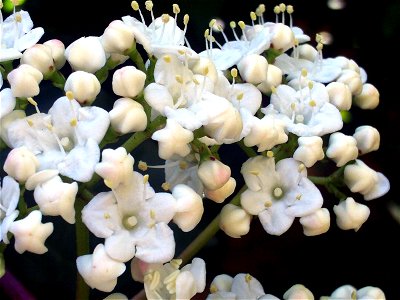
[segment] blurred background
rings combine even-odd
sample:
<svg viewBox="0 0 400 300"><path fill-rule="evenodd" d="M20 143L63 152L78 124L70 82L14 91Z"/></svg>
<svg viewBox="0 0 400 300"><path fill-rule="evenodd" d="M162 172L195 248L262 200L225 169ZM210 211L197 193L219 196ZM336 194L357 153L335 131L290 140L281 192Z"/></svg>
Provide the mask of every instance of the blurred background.
<svg viewBox="0 0 400 300"><path fill-rule="evenodd" d="M240 272L249 273L258 279L264 287L265 291L281 298L284 292L294 284L302 283L313 292L316 298L331 294L334 289L344 284L351 284L358 289L368 285L380 287L389 299L400 299L399 276L400 265L398 240L400 236L400 225L388 208L393 204L400 205L399 192L399 102L399 91L400 15L400 1L392 0L370 1L354 0L303 0L287 2L294 6L294 25L299 26L313 39L316 33L325 32L331 37L332 43L324 47L324 57L333 57L343 55L356 61L368 73L368 82L376 86L380 92L381 103L376 110L363 111L355 107L351 109L352 121L343 129L351 134L358 125L370 125L376 127L381 135L381 148L361 158L372 168L386 175L391 183L391 190L384 197L365 203L359 195L354 195L356 200L369 206L372 214L358 232L341 230L336 227L334 217L328 233L314 237L307 237L303 235L301 226L297 219L290 230L279 237L271 236L264 232L257 218L253 220L249 234L239 239L232 239L220 231L198 255L206 260L208 285L217 274L225 273L233 276ZM48 221L55 222L55 231L46 243L50 251L44 255L17 254L11 244L5 252L7 269L29 292L33 299L73 299L75 294L75 262L74 227L49 216ZM92 0L60 2L45 0L27 0L22 9L28 10L35 25L45 28L45 35L39 42L54 38L60 39L67 46L79 37L92 35L100 36L111 21L126 15L139 16L131 10L130 1L109 1L101 2ZM218 17L227 23L232 20L250 22L249 13L261 3L266 5L267 10L264 19L274 21L273 7L281 2L267 1L239 0L235 1L203 0L160 1L154 0L155 16L165 12L172 14L172 3L178 3L181 8L181 19L186 12L190 15L190 19L187 37L193 49L201 52L204 48L203 33L212 18ZM222 206L205 200L205 217L194 232L185 234L176 229L177 253L181 251L212 218L218 213ZM134 282L127 271L119 278L116 290L131 297L141 289L142 285ZM225 151L227 147L222 147L224 163L238 166L232 175L240 182L239 163L246 159L240 151ZM154 156L149 156L149 149L155 149L156 144L149 141L133 152L137 161L147 156L149 162L154 162ZM112 103L116 98L105 84L100 95L105 106L112 107ZM13 297L6 286L0 284L0 299L24 299L15 292ZM49 88L49 93L41 93L40 103L52 103L59 95L51 93ZM325 206L331 210L336 200L324 192ZM91 299L103 299L107 294L92 290ZM150 174L150 178L164 182L160 173ZM204 299L208 289L201 295L195 299ZM99 242L93 239L93 247Z"/></svg>

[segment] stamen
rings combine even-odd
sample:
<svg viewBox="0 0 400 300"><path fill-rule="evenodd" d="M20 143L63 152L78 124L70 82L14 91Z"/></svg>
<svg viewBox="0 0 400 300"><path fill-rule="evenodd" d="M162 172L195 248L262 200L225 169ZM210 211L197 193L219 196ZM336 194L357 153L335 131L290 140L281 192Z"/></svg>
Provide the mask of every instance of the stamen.
<svg viewBox="0 0 400 300"><path fill-rule="evenodd" d="M279 6L275 6L273 10L276 15L276 23L279 23L279 15L281 11Z"/></svg>
<svg viewBox="0 0 400 300"><path fill-rule="evenodd" d="M256 26L255 25L254 21L256 21L257 17L256 13L252 11L250 13L250 17L252 22L252 26Z"/></svg>
<svg viewBox="0 0 400 300"><path fill-rule="evenodd" d="M282 12L282 24L285 24L285 17L286 5L284 3L280 3L282 4L279 4L280 11Z"/></svg>
<svg viewBox="0 0 400 300"><path fill-rule="evenodd" d="M237 41L240 41L239 37L237 35L235 30L236 26L236 22L232 21L230 22L230 26L233 32L234 36Z"/></svg>
<svg viewBox="0 0 400 300"><path fill-rule="evenodd" d="M207 28L204 33L205 41L206 45L206 49L208 56L211 60L212 56L211 58L211 52L209 48L208 38L209 34L209 29Z"/></svg>
<svg viewBox="0 0 400 300"><path fill-rule="evenodd" d="M166 285L176 280L177 276L181 273L180 272L179 270L176 270L174 271L167 276L163 281L164 284Z"/></svg>
<svg viewBox="0 0 400 300"><path fill-rule="evenodd" d="M151 219L155 219L156 213L155 215L155 211L151 209L149 212L150 217Z"/></svg>
<svg viewBox="0 0 400 300"><path fill-rule="evenodd" d="M147 163L143 161L140 160L138 163L138 168L142 171L147 171L148 167Z"/></svg>
<svg viewBox="0 0 400 300"><path fill-rule="evenodd" d="M183 79L181 75L176 75L175 77L176 81L180 84L183 84Z"/></svg>
<svg viewBox="0 0 400 300"><path fill-rule="evenodd" d="M165 24L169 22L169 19L171 17L167 14L163 14L161 17L161 19L163 23L161 33L159 39L160 43L162 41L165 29Z"/></svg>
<svg viewBox="0 0 400 300"><path fill-rule="evenodd" d="M232 68L231 71L232 80L231 91L233 91L235 83L235 79L238 75L238 70L236 68Z"/></svg>
<svg viewBox="0 0 400 300"><path fill-rule="evenodd" d="M107 179L104 179L104 183L108 188L113 189L114 187L114 185L112 181Z"/></svg>
<svg viewBox="0 0 400 300"><path fill-rule="evenodd" d="M184 170L184 169L188 168L188 165L186 161L179 161L179 165L180 169Z"/></svg>
<svg viewBox="0 0 400 300"><path fill-rule="evenodd" d="M296 196L296 200L299 200L297 201L301 200L302 196L303 195L299 194Z"/></svg>
<svg viewBox="0 0 400 300"><path fill-rule="evenodd" d="M39 110L37 102L31 97L28 97L27 99L30 104L34 106L37 113L40 114L40 110Z"/></svg>
<svg viewBox="0 0 400 300"><path fill-rule="evenodd" d="M259 171L252 170L248 172L251 174L257 176L259 175Z"/></svg>
<svg viewBox="0 0 400 300"><path fill-rule="evenodd" d="M146 27L146 24L143 16L138 3L137 1L132 1L131 4L131 6L134 11L138 11L142 22Z"/></svg>
<svg viewBox="0 0 400 300"><path fill-rule="evenodd" d="M245 279L246 283L250 283L251 279L252 281L252 276L250 274L246 274L245 277Z"/></svg>
<svg viewBox="0 0 400 300"><path fill-rule="evenodd" d="M175 269L179 269L179 268L183 261L182 259L174 259L170 261L170 265Z"/></svg>
<svg viewBox="0 0 400 300"><path fill-rule="evenodd" d="M240 101L243 99L244 95L243 91L242 93L241 91L236 97L237 100Z"/></svg>
<svg viewBox="0 0 400 300"><path fill-rule="evenodd" d="M78 122L76 118L74 118L70 120L70 126L72 127L76 127Z"/></svg>
<svg viewBox="0 0 400 300"><path fill-rule="evenodd" d="M292 5L288 5L286 9L287 12L289 16L290 21L289 22L290 28L294 27L293 26L293 20L292 15L294 11L294 9Z"/></svg>
<svg viewBox="0 0 400 300"><path fill-rule="evenodd" d="M164 182L161 186L164 191L167 191L171 189L171 187L170 183L166 182Z"/></svg>
<svg viewBox="0 0 400 300"><path fill-rule="evenodd" d="M160 273L158 271L154 271L152 274L151 279L150 287L149 287L151 291L155 290L158 285L160 281Z"/></svg>
<svg viewBox="0 0 400 300"><path fill-rule="evenodd" d="M175 32L177 25L177 17L180 12L180 8L178 4L173 4L173 12L175 15L175 26L173 26L172 40L173 39L174 41L175 36Z"/></svg>
<svg viewBox="0 0 400 300"><path fill-rule="evenodd" d="M268 208L272 206L272 201L268 200L264 202L264 207Z"/></svg>
<svg viewBox="0 0 400 300"><path fill-rule="evenodd" d="M103 218L107 220L111 218L110 214L107 212L106 211L103 215Z"/></svg>
<svg viewBox="0 0 400 300"><path fill-rule="evenodd" d="M154 19L153 8L153 2L151 1L145 1L145 4L146 10L150 11L152 19L153 23L155 19L155 17Z"/></svg>
<svg viewBox="0 0 400 300"><path fill-rule="evenodd" d="M266 9L264 4L261 4L257 7L256 12L256 13L260 20L260 24L264 24L264 20L263 15L265 13Z"/></svg>
<svg viewBox="0 0 400 300"><path fill-rule="evenodd" d="M244 40L247 42L248 41L246 36L245 32L244 28L245 30L245 23L243 21L239 21L238 24L242 31L242 36L243 34Z"/></svg>
<svg viewBox="0 0 400 300"><path fill-rule="evenodd" d="M180 40L180 44L184 44L186 40L185 39L185 35L187 30L187 26L189 21L189 15L187 14L185 14L183 19L184 27L182 34L182 36ZM187 45L190 49L190 46L188 42L186 42Z"/></svg>
<svg viewBox="0 0 400 300"><path fill-rule="evenodd" d="M147 174L143 176L143 183L146 184L148 183L149 179L149 175Z"/></svg>
<svg viewBox="0 0 400 300"><path fill-rule="evenodd" d="M304 164L300 164L298 167L298 171L301 172L306 168Z"/></svg>
<svg viewBox="0 0 400 300"><path fill-rule="evenodd" d="M55 139L59 147L61 153L65 156L66 154L61 141L56 133L54 132L53 127L49 122L47 125L46 123L46 127L51 133Z"/></svg>
<svg viewBox="0 0 400 300"><path fill-rule="evenodd" d="M226 43L229 42L229 41L225 33L224 34L224 30L221 24L217 24L217 27L219 31L222 35Z"/></svg>
<svg viewBox="0 0 400 300"><path fill-rule="evenodd" d="M273 151L269 150L268 152L267 150L267 157L269 158L273 158L274 156L274 155Z"/></svg>

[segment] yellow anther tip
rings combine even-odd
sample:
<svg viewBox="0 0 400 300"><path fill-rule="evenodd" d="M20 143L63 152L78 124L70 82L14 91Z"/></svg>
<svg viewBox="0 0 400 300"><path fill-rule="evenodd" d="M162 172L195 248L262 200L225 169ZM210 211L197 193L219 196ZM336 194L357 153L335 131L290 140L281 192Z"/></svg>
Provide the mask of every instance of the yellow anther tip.
<svg viewBox="0 0 400 300"><path fill-rule="evenodd" d="M279 14L281 11L279 6L275 6L273 10L275 14Z"/></svg>
<svg viewBox="0 0 400 300"><path fill-rule="evenodd" d="M187 25L189 21L189 16L190 15L186 14L184 16L184 20L183 18L184 25Z"/></svg>
<svg viewBox="0 0 400 300"><path fill-rule="evenodd" d="M273 158L274 156L274 155L273 151L269 150L268 152L267 150L267 157L269 158Z"/></svg>
<svg viewBox="0 0 400 300"><path fill-rule="evenodd" d="M271 92L275 94L277 90L276 91L276 87L272 86L271 87Z"/></svg>
<svg viewBox="0 0 400 300"><path fill-rule="evenodd" d="M245 23L243 21L239 21L238 23L239 27L243 30L245 29Z"/></svg>
<svg viewBox="0 0 400 300"><path fill-rule="evenodd" d="M287 10L288 14L292 14L294 11L294 9L292 5L288 5L287 8Z"/></svg>
<svg viewBox="0 0 400 300"><path fill-rule="evenodd" d="M232 21L229 23L231 28L233 29L236 28L236 22L234 21Z"/></svg>
<svg viewBox="0 0 400 300"><path fill-rule="evenodd" d="M280 7L281 12L285 12L286 8L286 5L284 3L280 3L282 4L279 4L279 9Z"/></svg>
<svg viewBox="0 0 400 300"><path fill-rule="evenodd" d="M255 12L251 11L250 13L250 17L252 21L255 21L257 18L257 16Z"/></svg>
<svg viewBox="0 0 400 300"><path fill-rule="evenodd" d="M180 13L180 8L178 4L173 4L173 10L174 14L176 14Z"/></svg>
<svg viewBox="0 0 400 300"><path fill-rule="evenodd" d="M242 100L244 96L244 93L242 92L240 93L236 96L236 97L238 101Z"/></svg>
<svg viewBox="0 0 400 300"><path fill-rule="evenodd" d="M38 105L36 101L31 97L28 97L27 99L29 103L33 105L33 106L37 106Z"/></svg>
<svg viewBox="0 0 400 300"><path fill-rule="evenodd" d="M138 166L138 167L141 171L145 171L149 168L148 167L147 163L143 161L139 161Z"/></svg>
<svg viewBox="0 0 400 300"><path fill-rule="evenodd" d="M231 72L231 76L234 78L236 78L238 75L238 70L236 68L232 68L230 74Z"/></svg>
<svg viewBox="0 0 400 300"><path fill-rule="evenodd" d="M166 182L164 182L161 186L164 191L167 191L171 189L171 187L170 183Z"/></svg>
<svg viewBox="0 0 400 300"><path fill-rule="evenodd" d="M70 125L73 127L75 127L77 124L78 123L76 118L75 118L70 121Z"/></svg>
<svg viewBox="0 0 400 300"><path fill-rule="evenodd" d="M71 91L67 91L66 94L66 98L67 96L68 100L73 100L74 98L73 92Z"/></svg>
<svg viewBox="0 0 400 300"><path fill-rule="evenodd" d="M301 71L301 76L306 77L307 77L308 71L307 70L303 68Z"/></svg>
<svg viewBox="0 0 400 300"><path fill-rule="evenodd" d="M252 279L252 276L250 274L246 274L245 276L245 280L248 284Z"/></svg>
<svg viewBox="0 0 400 300"><path fill-rule="evenodd" d="M153 6L153 2L151 1L145 1L145 6L148 11L152 11Z"/></svg>
<svg viewBox="0 0 400 300"><path fill-rule="evenodd" d="M170 18L171 17L167 14L163 14L161 18L163 23L168 23Z"/></svg>
<svg viewBox="0 0 400 300"><path fill-rule="evenodd" d="M147 174L143 176L143 182L144 184L148 183L149 179L149 175Z"/></svg>
<svg viewBox="0 0 400 300"><path fill-rule="evenodd" d="M166 63L170 63L171 61L171 56L167 55L166 54L163 58L163 59Z"/></svg>
<svg viewBox="0 0 400 300"><path fill-rule="evenodd" d="M132 1L131 4L132 9L136 11L140 10L139 9L139 5L137 1Z"/></svg>
<svg viewBox="0 0 400 300"><path fill-rule="evenodd" d="M114 185L113 187L113 182L110 180L104 179L104 183L108 188L113 189Z"/></svg>

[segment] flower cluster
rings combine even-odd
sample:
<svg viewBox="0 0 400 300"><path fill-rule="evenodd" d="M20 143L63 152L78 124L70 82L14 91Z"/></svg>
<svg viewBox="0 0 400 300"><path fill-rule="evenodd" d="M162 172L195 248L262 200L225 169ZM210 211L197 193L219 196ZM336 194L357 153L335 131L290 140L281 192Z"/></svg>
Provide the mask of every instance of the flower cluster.
<svg viewBox="0 0 400 300"><path fill-rule="evenodd" d="M27 251L39 254L47 252L45 241L54 231L52 222L42 223L42 216L59 216L82 232L86 231L101 240L92 252L78 253L75 266L88 287L111 293L130 262L133 280L143 282L146 295L152 299L189 299L206 289L206 266L202 258L193 258L192 263L182 266L197 253L185 252L178 257L172 222L184 232L192 231L202 220L206 198L221 204L221 213L210 226L217 226L233 239L249 233L253 216L257 216L267 234L279 236L287 232L295 221L299 221L308 237L328 232L333 216L339 229L357 231L368 218L370 210L366 203L387 193L390 187L389 180L364 162L363 156L380 148L380 131L369 125L358 126L351 136L340 131L345 127L342 115L353 107L370 110L379 105L379 92L367 79L366 71L354 61L343 56L323 58L324 39L318 33L314 40L293 24L293 6L281 4L273 8L277 18L273 22L264 20L265 7L262 3L251 13L249 23L231 21L232 41L220 21L213 19L204 33L205 51L191 49L186 33L190 15L181 16L178 4L172 4L172 16L167 13L155 17L152 1L145 1L144 8L132 0L133 14L111 21L101 36L81 37L66 47L59 39L39 43L45 30L34 27L27 11L16 10L4 20L0 12L0 55L1 147L8 150L3 166L6 176L2 179L0 199L0 241L6 246L13 238L15 250L20 253ZM279 299L266 293L260 283L249 274L239 274L234 277L222 274L211 282L209 299ZM383 299L385 294L378 288L366 287L358 290L351 286L342 286L326 299ZM157 142L158 157L166 163L154 167L130 153L148 138ZM40 94L42 81L49 81L64 94L57 99L47 99L53 104L45 113L34 98ZM96 105L96 100L106 79L112 80L113 108L109 111ZM224 162L223 149L238 144L249 159L231 166ZM295 285L283 295L284 299L314 299L312 293L302 285ZM166 179L160 190L151 186L151 179L146 172L150 168L161 168ZM32 195L36 205L28 207L24 195ZM239 168L242 178L234 178L231 168ZM325 204L334 200L333 211ZM73 71L66 76L66 65ZM243 187L236 186L239 181L244 181Z"/></svg>

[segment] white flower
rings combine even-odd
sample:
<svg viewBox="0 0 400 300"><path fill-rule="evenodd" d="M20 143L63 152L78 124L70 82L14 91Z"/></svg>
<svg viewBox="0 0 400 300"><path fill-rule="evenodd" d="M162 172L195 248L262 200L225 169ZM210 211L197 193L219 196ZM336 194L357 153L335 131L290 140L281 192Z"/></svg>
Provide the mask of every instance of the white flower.
<svg viewBox="0 0 400 300"><path fill-rule="evenodd" d="M378 90L371 84L367 83L362 86L362 88L361 92L354 97L354 104L363 109L375 109L379 104L379 99L380 95Z"/></svg>
<svg viewBox="0 0 400 300"><path fill-rule="evenodd" d="M44 76L48 75L54 71L55 69L54 61L52 55L52 51L50 47L43 44L36 44L24 51L20 61L21 64L26 64L30 65L40 71Z"/></svg>
<svg viewBox="0 0 400 300"><path fill-rule="evenodd" d="M339 228L343 230L353 229L356 231L358 231L362 225L368 218L370 214L370 209L365 205L355 202L353 198L349 197L346 200L341 202L337 205L335 205L333 209L336 216L336 222Z"/></svg>
<svg viewBox="0 0 400 300"><path fill-rule="evenodd" d="M109 126L109 117L107 111L101 108L92 106L81 108L77 101L68 99L67 97L62 97L55 101L48 114L41 113L37 113L22 119L17 119L7 126L7 138L11 147L16 148L16 147L25 146L36 155L40 163L39 170L50 169L58 169L61 174L78 181L85 182L90 180L93 174L95 165L99 160L100 152L98 144L104 136Z"/></svg>
<svg viewBox="0 0 400 300"><path fill-rule="evenodd" d="M70 91L73 93L74 99L78 101L81 105L90 105L95 99L100 92L101 86L99 81L96 76L90 73L83 71L75 71L70 74L67 79L65 83L64 90L66 92Z"/></svg>
<svg viewBox="0 0 400 300"><path fill-rule="evenodd" d="M185 232L191 231L200 221L204 211L203 202L201 197L190 187L186 185L182 184L177 184L172 190L172 195L176 200L176 212L173 218L174 223L176 223L181 230Z"/></svg>
<svg viewBox="0 0 400 300"><path fill-rule="evenodd" d="M14 97L32 97L38 95L40 91L39 85L43 78L43 76L41 72L35 68L29 65L25 64L21 64L15 69L10 72L7 76L8 81L9 81L12 92Z"/></svg>
<svg viewBox="0 0 400 300"><path fill-rule="evenodd" d="M357 290L357 299L364 300L385 300L386 298L384 293L380 288L371 286L367 286Z"/></svg>
<svg viewBox="0 0 400 300"><path fill-rule="evenodd" d="M38 254L42 254L48 251L44 244L46 239L53 231L53 223L49 222L49 223L42 224L42 213L38 210L34 210L26 217L11 224L9 231L14 234L15 242L14 247L17 252L21 254L27 251Z"/></svg>
<svg viewBox="0 0 400 300"><path fill-rule="evenodd" d="M365 200L370 200L378 198L382 196L388 192L390 188L390 183L388 179L381 173L375 171L369 167L362 161L357 159L354 164L348 165L345 167L344 174L344 182L349 188L353 193L361 193L364 197Z"/></svg>
<svg viewBox="0 0 400 300"><path fill-rule="evenodd" d="M284 293L283 298L283 299L288 300L294 300L298 299L307 300L314 300L314 296L313 296L312 292L303 285L299 284L295 284L288 290Z"/></svg>
<svg viewBox="0 0 400 300"><path fill-rule="evenodd" d="M311 137L298 137L298 143L299 145L293 155L293 158L304 163L304 165L308 168L312 167L316 162L323 159L325 155L322 148L323 144L322 138L317 136Z"/></svg>
<svg viewBox="0 0 400 300"><path fill-rule="evenodd" d="M113 259L106 253L105 248L103 244L98 244L94 250L93 254L80 256L76 259L76 262L78 271L85 281L91 288L95 288L101 291L107 292L111 292L115 287L117 283L117 277L121 275L125 271L126 267L124 263L117 261Z"/></svg>
<svg viewBox="0 0 400 300"><path fill-rule="evenodd" d="M245 180L248 189L241 194L241 205L249 214L258 216L264 228L269 234L280 235L288 230L296 217L302 217L310 214L321 208L323 201L321 193L318 189L307 177L305 166L301 167L300 163L291 158L281 160L275 165L274 159L261 156L252 157L242 165L241 172Z"/></svg>
<svg viewBox="0 0 400 300"><path fill-rule="evenodd" d="M146 262L153 263L158 262L162 263L168 261L174 256L175 244L172 230L168 226L169 221L174 217L176 202L173 196L167 193L156 193L144 179L142 175L136 172L133 172L131 167L131 172L127 173L123 183L113 188L111 192L97 194L82 210L82 217L83 221L92 233L101 238L105 238L105 248L108 255L114 259L125 262L131 259L135 256Z"/></svg>
<svg viewBox="0 0 400 300"><path fill-rule="evenodd" d="M188 145L193 139L193 133L179 125L178 122L172 119L167 119L166 127L153 133L152 139L158 141L158 146L159 148L158 153L161 159L170 159L175 153L183 157L190 153L190 148Z"/></svg>
<svg viewBox="0 0 400 300"><path fill-rule="evenodd" d="M135 40L134 35L132 28L120 20L113 20L108 26L101 37L101 42L103 46L105 51L109 53L118 53L123 54L133 46Z"/></svg>
<svg viewBox="0 0 400 300"><path fill-rule="evenodd" d="M90 73L94 73L104 66L106 62L106 54L100 41L100 37L90 36L88 37L82 37L72 43L66 48L65 52L65 56L68 62L71 66L73 70L77 71L78 70L85 71Z"/></svg>
<svg viewBox="0 0 400 300"><path fill-rule="evenodd" d="M19 200L20 194L20 190L19 185L13 178L9 176L5 176L3 179L2 186L0 182L0 240L1 241L8 245L9 241L7 235L10 227L19 214L19 210L16 210Z"/></svg>
<svg viewBox="0 0 400 300"><path fill-rule="evenodd" d="M2 36L0 42L0 62L12 60L20 58L22 56L21 52L37 43L44 33L43 28L39 27L33 29L33 23L28 12L23 10L21 10L13 14L6 18L2 24Z"/></svg>
<svg viewBox="0 0 400 300"><path fill-rule="evenodd" d="M120 98L114 102L113 109L109 113L112 127L116 131L122 134L141 131L145 130L147 125L147 117L143 107L141 104L129 98Z"/></svg>
<svg viewBox="0 0 400 300"><path fill-rule="evenodd" d="M329 103L329 96L325 86L322 84L314 82L311 89L307 87L297 91L289 86L283 84L278 86L271 96L271 104L262 110L265 114L275 112L277 118L282 119L285 123L288 131L300 136L321 136L341 129L343 125L342 119L339 110L333 105Z"/></svg>
<svg viewBox="0 0 400 300"><path fill-rule="evenodd" d="M248 233L250 229L250 223L252 218L250 214L249 214L243 209L235 205L231 204L226 204L222 209L220 214L220 218L219 227L229 236L235 238L239 238L244 235Z"/></svg>
<svg viewBox="0 0 400 300"><path fill-rule="evenodd" d="M75 202L75 198L78 191L78 184L75 182L70 183L66 183L62 182L61 177L55 176L49 180L42 183L36 186L34 192L34 198L36 202L39 206L40 211L45 215L56 216L60 216L67 222L71 224L75 224L75 211L74 206Z"/></svg>
<svg viewBox="0 0 400 300"><path fill-rule="evenodd" d="M320 209L309 215L304 216L299 219L301 220L299 220L303 227L303 233L307 236L312 236L319 235L328 231L330 227L330 217L329 210L325 208L320 208Z"/></svg>
<svg viewBox="0 0 400 300"><path fill-rule="evenodd" d="M174 299L190 300L195 295L204 291L206 283L206 272L204 259L198 258L194 258L191 264L189 264L180 269L181 260L174 260L161 266L159 265L150 266L145 273L144 280L144 286L147 299L154 299L161 300L173 298Z"/></svg>
<svg viewBox="0 0 400 300"><path fill-rule="evenodd" d="M122 97L134 98L143 90L145 82L146 77L145 73L137 69L133 66L125 66L115 71L113 75L112 82L112 87L115 94Z"/></svg>
<svg viewBox="0 0 400 300"><path fill-rule="evenodd" d="M231 171L230 167L224 164L219 160L214 158L204 161L199 165L197 173L205 188L211 190L216 190L220 188L227 183L231 175Z"/></svg>
<svg viewBox="0 0 400 300"><path fill-rule="evenodd" d="M326 156L335 161L337 167L340 167L346 164L346 163L355 159L358 157L358 153L357 142L355 138L351 136L346 135L340 132L336 132L331 134L329 140L329 145L326 151Z"/></svg>
<svg viewBox="0 0 400 300"><path fill-rule="evenodd" d="M22 146L11 150L7 156L6 160L3 167L4 171L10 176L14 178L21 183L24 183L30 176L34 174L39 166L39 162L35 155L26 147Z"/></svg>
<svg viewBox="0 0 400 300"><path fill-rule="evenodd" d="M328 298L333 300L336 299L354 299L356 296L356 288L350 285L344 285L339 287L331 294L332 295Z"/></svg>
<svg viewBox="0 0 400 300"><path fill-rule="evenodd" d="M54 61L54 65L58 71L60 69L64 66L66 62L66 58L64 54L65 52L65 46L63 42L57 39L52 39L43 43L43 45L49 46L51 50L51 54Z"/></svg>
<svg viewBox="0 0 400 300"><path fill-rule="evenodd" d="M355 132L353 135L357 142L357 148L359 149L360 153L361 154L365 154L374 151L378 150L380 145L380 136L379 131L375 128L371 126L367 125L363 125L365 126L360 126L356 128Z"/></svg>

